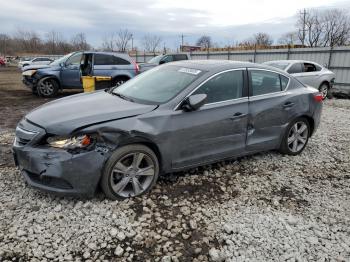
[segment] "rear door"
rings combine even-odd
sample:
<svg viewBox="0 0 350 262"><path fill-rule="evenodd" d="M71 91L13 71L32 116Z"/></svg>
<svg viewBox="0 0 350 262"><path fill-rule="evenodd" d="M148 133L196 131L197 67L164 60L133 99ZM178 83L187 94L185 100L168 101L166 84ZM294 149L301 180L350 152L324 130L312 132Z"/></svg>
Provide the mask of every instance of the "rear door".
<svg viewBox="0 0 350 262"><path fill-rule="evenodd" d="M124 75L122 74L129 76L133 68L132 64L128 61L124 59L114 55L110 54L95 53L94 55L93 70L93 75L96 76L108 76L113 78L114 77L118 75Z"/></svg>
<svg viewBox="0 0 350 262"><path fill-rule="evenodd" d="M319 88L319 84L320 72L322 68L312 63L304 62L305 63L300 63L302 68L302 72L297 73L293 73L294 76L303 83L307 85L309 85L318 89Z"/></svg>
<svg viewBox="0 0 350 262"><path fill-rule="evenodd" d="M249 115L247 135L247 150L251 152L272 149L278 147L283 129L287 125L297 103L296 98L291 97L286 90L289 80L289 78L273 71L258 69L248 69L249 79Z"/></svg>
<svg viewBox="0 0 350 262"><path fill-rule="evenodd" d="M82 58L83 52L78 52L80 53L75 53L67 59L64 65L61 70L61 83L63 87L77 88L81 88L82 86L80 79L80 66Z"/></svg>
<svg viewBox="0 0 350 262"><path fill-rule="evenodd" d="M244 82L246 70L239 69L223 72L216 75L198 87L192 94L207 94L207 103L198 110L190 112L186 112L180 109L176 110L172 117L172 127L173 133L169 138L175 140L171 142L173 146L172 154L173 168L178 168L233 156L244 152L247 127L248 105L248 98L245 89Z"/></svg>

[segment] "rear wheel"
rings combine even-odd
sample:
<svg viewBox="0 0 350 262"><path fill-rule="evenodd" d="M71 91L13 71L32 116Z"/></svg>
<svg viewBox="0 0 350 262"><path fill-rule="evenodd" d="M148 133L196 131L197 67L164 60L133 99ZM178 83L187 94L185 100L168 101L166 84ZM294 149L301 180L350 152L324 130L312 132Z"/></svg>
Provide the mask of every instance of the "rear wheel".
<svg viewBox="0 0 350 262"><path fill-rule="evenodd" d="M113 79L112 82L112 87L117 87L123 84L130 79L126 77L117 77Z"/></svg>
<svg viewBox="0 0 350 262"><path fill-rule="evenodd" d="M322 83L320 87L319 88L320 93L322 94L322 98L323 100L327 98L329 89L329 87L327 83Z"/></svg>
<svg viewBox="0 0 350 262"><path fill-rule="evenodd" d="M37 85L37 91L38 95L43 97L48 98L54 97L56 96L59 89L59 85L58 85L57 81L51 78L46 78L39 80L39 81Z"/></svg>
<svg viewBox="0 0 350 262"><path fill-rule="evenodd" d="M281 144L280 151L285 154L293 155L297 155L301 153L304 149L308 142L309 137L310 133L310 126L308 120L304 118L298 118L291 122L287 128Z"/></svg>
<svg viewBox="0 0 350 262"><path fill-rule="evenodd" d="M143 145L137 144L124 146L118 149L114 152L107 162L104 169L100 183L102 189L106 196L112 200L121 199L138 196L146 193L154 186L158 178L159 172L159 164L158 159L154 152L149 148Z"/></svg>

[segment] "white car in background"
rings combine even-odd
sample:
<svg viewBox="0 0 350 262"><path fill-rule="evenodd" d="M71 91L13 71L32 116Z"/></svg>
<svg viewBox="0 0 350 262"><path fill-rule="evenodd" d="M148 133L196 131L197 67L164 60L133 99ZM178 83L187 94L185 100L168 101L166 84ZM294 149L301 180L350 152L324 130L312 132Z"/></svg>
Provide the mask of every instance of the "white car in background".
<svg viewBox="0 0 350 262"><path fill-rule="evenodd" d="M330 89L331 89L335 79L335 74L331 71L324 67L314 62L301 60L277 60L275 61L270 61L263 63L263 64L278 68L287 72L295 77L300 81L305 84L313 87L319 90L322 94L324 100L329 94Z"/></svg>
<svg viewBox="0 0 350 262"><path fill-rule="evenodd" d="M37 58L29 59L25 59L22 61L18 62L18 67L21 68L22 68L29 65L46 65L50 64L53 60L49 58L45 57L35 57Z"/></svg>

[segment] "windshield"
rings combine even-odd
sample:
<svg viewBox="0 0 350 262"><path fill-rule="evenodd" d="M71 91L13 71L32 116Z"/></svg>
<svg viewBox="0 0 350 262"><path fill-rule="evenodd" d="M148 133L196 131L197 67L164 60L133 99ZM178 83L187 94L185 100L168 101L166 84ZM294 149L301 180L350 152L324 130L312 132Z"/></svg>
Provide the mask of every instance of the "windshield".
<svg viewBox="0 0 350 262"><path fill-rule="evenodd" d="M287 62L265 62L267 63L263 63L265 64L279 69L284 70L288 67L289 63Z"/></svg>
<svg viewBox="0 0 350 262"><path fill-rule="evenodd" d="M159 55L149 60L147 63L152 63L159 64L160 60L162 59L163 55Z"/></svg>
<svg viewBox="0 0 350 262"><path fill-rule="evenodd" d="M195 69L186 68L177 66L168 65L154 68L143 73L125 83L117 88L113 89L113 94L119 95L128 99L136 101L141 103L160 104L168 101L174 97L191 83L202 75L202 71Z"/></svg>
<svg viewBox="0 0 350 262"><path fill-rule="evenodd" d="M59 65L59 64L64 62L74 53L70 53L62 57L57 59L50 63L50 65Z"/></svg>

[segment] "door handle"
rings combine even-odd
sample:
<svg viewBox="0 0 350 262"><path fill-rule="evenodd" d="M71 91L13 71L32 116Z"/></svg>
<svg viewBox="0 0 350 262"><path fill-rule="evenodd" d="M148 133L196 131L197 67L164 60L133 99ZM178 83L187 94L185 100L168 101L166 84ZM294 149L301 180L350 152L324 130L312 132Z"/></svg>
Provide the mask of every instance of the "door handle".
<svg viewBox="0 0 350 262"><path fill-rule="evenodd" d="M294 106L294 103L292 102L286 102L283 106L283 108L289 108Z"/></svg>
<svg viewBox="0 0 350 262"><path fill-rule="evenodd" d="M232 119L236 119L244 116L246 115L240 112L236 112L231 118Z"/></svg>

